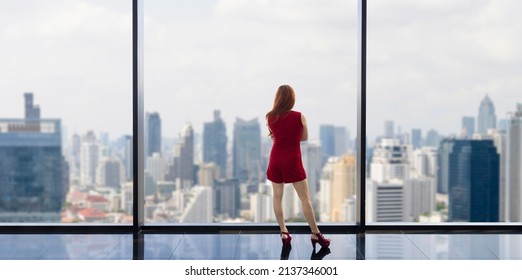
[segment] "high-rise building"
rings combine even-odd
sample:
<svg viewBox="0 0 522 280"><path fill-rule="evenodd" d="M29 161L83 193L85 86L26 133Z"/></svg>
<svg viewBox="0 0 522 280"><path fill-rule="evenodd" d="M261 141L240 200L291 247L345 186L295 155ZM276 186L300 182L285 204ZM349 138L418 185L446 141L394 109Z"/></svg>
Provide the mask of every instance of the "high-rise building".
<svg viewBox="0 0 522 280"><path fill-rule="evenodd" d="M508 219L512 222L522 222L522 163L522 103L517 103L517 111L512 116L507 131L506 148L505 177L506 191L509 195L509 215Z"/></svg>
<svg viewBox="0 0 522 280"><path fill-rule="evenodd" d="M213 223L213 212L214 208L213 201L213 192L211 187L199 186L194 186L189 193L191 198L187 204L181 217L180 220L181 223Z"/></svg>
<svg viewBox="0 0 522 280"><path fill-rule="evenodd" d="M348 222L344 208L349 198L355 195L356 191L356 160L355 155L346 155L338 158L333 165L333 168L331 186L331 206L330 222Z"/></svg>
<svg viewBox="0 0 522 280"><path fill-rule="evenodd" d="M319 220L323 222L327 222L331 221L332 203L332 198L333 194L332 191L333 171L333 167L338 158L331 157L326 163L323 167L320 180L320 184L319 201L320 199L319 207L320 213Z"/></svg>
<svg viewBox="0 0 522 280"><path fill-rule="evenodd" d="M248 185L257 185L264 177L265 171L261 166L261 135L260 126L257 118L247 121L237 118L234 125L233 154L233 176L241 181L239 183L245 183Z"/></svg>
<svg viewBox="0 0 522 280"><path fill-rule="evenodd" d="M422 139L422 130L420 129L412 129L411 134L411 143L413 147L414 148L416 149L421 147Z"/></svg>
<svg viewBox="0 0 522 280"><path fill-rule="evenodd" d="M424 214L430 214L436 210L435 197L436 192L435 183L435 177L417 177L405 180L405 187L408 191L412 198L408 199L411 203L409 216L412 217L413 221L418 221L420 216Z"/></svg>
<svg viewBox="0 0 522 280"><path fill-rule="evenodd" d="M436 177L437 167L437 148L433 147L423 147L419 149L415 149L411 154L410 165L410 176L415 178L420 177Z"/></svg>
<svg viewBox="0 0 522 280"><path fill-rule="evenodd" d="M199 164L199 168L197 172L198 174L198 183L196 184L203 186L214 186L216 180L220 178L220 171L219 173L220 168L217 166L215 162L213 162L207 163L203 162Z"/></svg>
<svg viewBox="0 0 522 280"><path fill-rule="evenodd" d="M38 105L34 105L33 93L28 92L24 94L25 104L25 119L28 120L36 120L40 119L40 108Z"/></svg>
<svg viewBox="0 0 522 280"><path fill-rule="evenodd" d="M57 119L41 119L34 114L26 111L26 119L0 119L0 222L21 222L60 222L62 206L69 188L69 169L62 152L61 122ZM29 101L26 93L26 104L29 109L32 105L32 93Z"/></svg>
<svg viewBox="0 0 522 280"><path fill-rule="evenodd" d="M204 123L203 140L203 161L207 163L214 162L219 166L220 170L220 177L225 179L227 172L227 139L225 122L221 118L219 109L214 112L214 118L213 122Z"/></svg>
<svg viewBox="0 0 522 280"><path fill-rule="evenodd" d="M161 128L161 121L159 113L155 112L149 114L147 111L145 121L145 156L152 156L153 153L161 153L161 139L162 135Z"/></svg>
<svg viewBox="0 0 522 280"><path fill-rule="evenodd" d="M258 192L254 193L250 196L250 210L252 221L256 223L270 222L275 221L275 215L273 210L272 193L271 187L267 185L261 183L258 187Z"/></svg>
<svg viewBox="0 0 522 280"><path fill-rule="evenodd" d="M214 190L214 208L214 212L215 216L219 217L233 219L239 217L240 201L240 188L238 179L220 179L215 181Z"/></svg>
<svg viewBox="0 0 522 280"><path fill-rule="evenodd" d="M166 172L166 165L165 161L161 156L158 152L151 154L153 155L146 158L145 167L145 172L146 172L152 176L152 177L155 182L164 181Z"/></svg>
<svg viewBox="0 0 522 280"><path fill-rule="evenodd" d="M309 188L310 192L310 196L313 204L315 205L317 201L316 195L319 190L319 182L321 174L322 165L321 164L321 149L320 144L309 141L302 141L301 144L302 161L306 171Z"/></svg>
<svg viewBox="0 0 522 280"><path fill-rule="evenodd" d="M347 137L348 133L345 127L341 126L327 125L320 125L320 143L322 155L321 161L321 165L324 165L327 161L329 157L335 156L339 156L347 152L348 141Z"/></svg>
<svg viewBox="0 0 522 280"><path fill-rule="evenodd" d="M335 146L334 151L335 155L341 155L347 152L347 132L345 127L341 126L339 127L335 127L334 146Z"/></svg>
<svg viewBox="0 0 522 280"><path fill-rule="evenodd" d="M444 155L448 161L439 161L439 171L448 175L444 176L438 176L438 180L447 185L449 197L449 205L448 220L454 222L499 222L499 156L492 140L478 140L444 139L441 143L440 155Z"/></svg>
<svg viewBox="0 0 522 280"><path fill-rule="evenodd" d="M71 174L75 177L79 177L80 175L80 170L81 148L81 136L75 133L72 137L71 139L70 158L70 164Z"/></svg>
<svg viewBox="0 0 522 280"><path fill-rule="evenodd" d="M96 137L93 131L89 131L82 137L81 152L81 157L80 168L81 182L83 187L92 186L96 183L96 171L99 163L100 147Z"/></svg>
<svg viewBox="0 0 522 280"><path fill-rule="evenodd" d="M440 138L439 134L436 130L432 129L431 129L427 132L426 141L426 146L437 147L439 146Z"/></svg>
<svg viewBox="0 0 522 280"><path fill-rule="evenodd" d="M178 141L174 148L174 155L173 162L169 169L169 173L167 175L167 180L174 181L179 180L181 189L189 188L193 186L195 181L194 154L194 134L193 129L191 124L186 124L179 136Z"/></svg>
<svg viewBox="0 0 522 280"><path fill-rule="evenodd" d="M333 125L320 125L319 129L320 134L321 150L323 154L323 162L326 162L327 157L335 156L335 126Z"/></svg>
<svg viewBox="0 0 522 280"><path fill-rule="evenodd" d="M471 139L473 135L475 132L475 118L470 116L466 116L462 117L462 127L461 136L462 138Z"/></svg>
<svg viewBox="0 0 522 280"><path fill-rule="evenodd" d="M477 132L481 135L487 135L488 129L492 129L496 128L496 117L494 104L491 100L487 94L483 100L482 100L479 108Z"/></svg>
<svg viewBox="0 0 522 280"><path fill-rule="evenodd" d="M392 179L385 182L380 182L371 180L367 180L367 208L367 222L411 222L410 212L411 202L411 195L404 181L396 179Z"/></svg>
<svg viewBox="0 0 522 280"><path fill-rule="evenodd" d="M509 206L510 195L508 191L509 187L506 183L506 179L507 171L506 173L507 153L507 134L506 130L498 130L500 131L493 130L491 134L491 138L493 141L499 155L499 222L509 222Z"/></svg>
<svg viewBox="0 0 522 280"><path fill-rule="evenodd" d="M100 186L104 186L113 188L119 190L124 179L124 167L119 159L111 158L103 158L100 162L97 168L96 174L97 178L97 184Z"/></svg>
<svg viewBox="0 0 522 280"><path fill-rule="evenodd" d="M133 179L133 141L132 136L128 135L124 135L124 144L123 161L125 169L125 177L127 181L132 181Z"/></svg>
<svg viewBox="0 0 522 280"><path fill-rule="evenodd" d="M402 145L398 139L383 138L374 148L371 163L371 179L377 182L386 182L393 179L404 180L408 178L409 172L408 147L407 145Z"/></svg>
<svg viewBox="0 0 522 280"><path fill-rule="evenodd" d="M395 137L394 126L394 121L388 120L386 120L384 126L384 137L387 138L393 138Z"/></svg>

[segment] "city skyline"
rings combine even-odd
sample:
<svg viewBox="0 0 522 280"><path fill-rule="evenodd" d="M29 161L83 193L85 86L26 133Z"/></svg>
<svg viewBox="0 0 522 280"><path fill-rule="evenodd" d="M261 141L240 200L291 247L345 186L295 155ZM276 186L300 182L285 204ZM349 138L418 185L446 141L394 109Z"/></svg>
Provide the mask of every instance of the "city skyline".
<svg viewBox="0 0 522 280"><path fill-rule="evenodd" d="M264 114L270 109L274 93L280 83L294 84L297 96L296 109L307 115L311 128L326 123L346 127L353 136L355 131L356 105L357 1L301 2L297 5L292 1L201 1L189 4L183 1L148 1L145 5L145 110L162 112L165 123L165 136L175 137L185 122L191 121L195 128L202 126L205 113L219 108L225 122L230 125L236 116L248 119L257 117L262 121ZM522 23L516 12L522 4L517 1L476 1L462 0L449 2L431 1L396 1L368 3L368 60L367 127L370 140L380 133L383 120L394 119L406 131L429 124L443 135L458 130L461 115L476 115L476 107L462 108L463 104L477 104L487 93L495 104L499 119L512 110L522 87L517 70L522 63L521 53L516 52L519 38L517 29ZM132 130L131 117L131 36L130 5L125 1L107 3L103 1L17 1L0 5L4 16L0 17L0 38L2 45L0 73L4 78L0 86L0 92L8 96L16 96L24 92L33 92L39 96L43 118L62 118L68 134L94 129L115 135L130 134ZM23 107L15 103L16 98L5 98L0 108L7 115L19 115ZM311 130L310 138L318 138L318 131ZM293 33L292 41L283 36L288 33ZM278 71L276 65L288 65ZM178 44L181 36L186 44ZM436 116L440 122L430 122ZM446 46L451 41L451 49Z"/></svg>

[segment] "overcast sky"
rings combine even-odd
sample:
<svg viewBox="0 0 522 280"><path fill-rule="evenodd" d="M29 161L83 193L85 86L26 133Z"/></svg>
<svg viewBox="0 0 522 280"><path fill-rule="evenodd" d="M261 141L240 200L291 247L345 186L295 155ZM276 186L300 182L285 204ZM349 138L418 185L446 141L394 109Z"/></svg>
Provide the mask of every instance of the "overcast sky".
<svg viewBox="0 0 522 280"><path fill-rule="evenodd" d="M185 122L191 122L198 133L202 132L203 122L212 120L213 109L220 109L231 134L235 117L246 119L259 118L264 128L263 116L271 107L275 91L279 85L287 83L294 86L297 96L296 108L308 117L311 137L318 137L318 125L330 123L347 127L351 136L355 137L357 77L357 1L337 0L270 0L195 0L173 1L145 0L145 109L161 113L164 136L176 137ZM413 0L370 0L368 4L368 30L367 131L371 138L383 132L385 120L391 119L405 131L415 128L423 128L423 133L432 128L444 133L458 133L462 115L476 116L480 102L487 92L494 103L499 119L515 109L515 102L522 102L522 30L522 1L487 0L417 1ZM0 118L23 117L23 92L33 92L45 118L61 118L69 133L83 133L88 129L109 132L112 138L131 133L132 80L131 71L131 0L94 1L12 1L0 0Z"/></svg>

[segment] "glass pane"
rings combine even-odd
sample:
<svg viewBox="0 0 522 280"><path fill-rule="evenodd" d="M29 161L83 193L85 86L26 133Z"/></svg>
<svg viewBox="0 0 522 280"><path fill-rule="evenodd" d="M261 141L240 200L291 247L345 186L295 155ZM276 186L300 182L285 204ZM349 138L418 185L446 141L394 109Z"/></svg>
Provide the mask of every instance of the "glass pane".
<svg viewBox="0 0 522 280"><path fill-rule="evenodd" d="M423 1L396 0L392 1L368 1L368 135L369 159L367 171L367 222L417 222L428 223L457 222L521 222L520 196L522 184L520 177L522 134L521 136L522 100L520 96L522 56L518 42L522 34L522 21L517 12L522 6L518 1Z"/></svg>
<svg viewBox="0 0 522 280"><path fill-rule="evenodd" d="M132 117L132 33L131 2L122 0L112 1L25 1L4 1L0 3L0 38L1 44L0 63L0 91L3 97L0 106L0 223L132 223L132 195L131 153Z"/></svg>
<svg viewBox="0 0 522 280"><path fill-rule="evenodd" d="M294 87L296 98L294 110L304 113L308 122L309 140L301 142L300 147L308 184L317 219L321 222L353 222L355 217L355 152L357 69L357 1L222 1L146 1L145 6L145 96L147 158L145 171L146 223L189 223L276 222L272 206L272 186L265 176L272 144L265 121L265 114L271 110L277 88L284 83ZM291 184L284 186L284 211L287 221L304 222L300 201Z"/></svg>

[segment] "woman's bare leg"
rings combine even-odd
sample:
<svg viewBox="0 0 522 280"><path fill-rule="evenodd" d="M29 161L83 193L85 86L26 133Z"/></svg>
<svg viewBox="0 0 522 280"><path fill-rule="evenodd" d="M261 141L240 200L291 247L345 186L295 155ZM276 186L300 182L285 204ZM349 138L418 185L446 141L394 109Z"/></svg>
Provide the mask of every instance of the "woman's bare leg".
<svg viewBox="0 0 522 280"><path fill-rule="evenodd" d="M281 232L288 232L288 229L286 228L283 210L282 203L283 194L284 188L284 184L272 183L273 189L273 203L274 213L277 221L280 227ZM287 235L282 235L282 238L285 239Z"/></svg>
<svg viewBox="0 0 522 280"><path fill-rule="evenodd" d="M307 179L301 181L293 183L293 185L297 193L302 204L303 213L309 225L312 232L315 233L319 233L319 231L315 217L310 197L310 194L307 182Z"/></svg>

